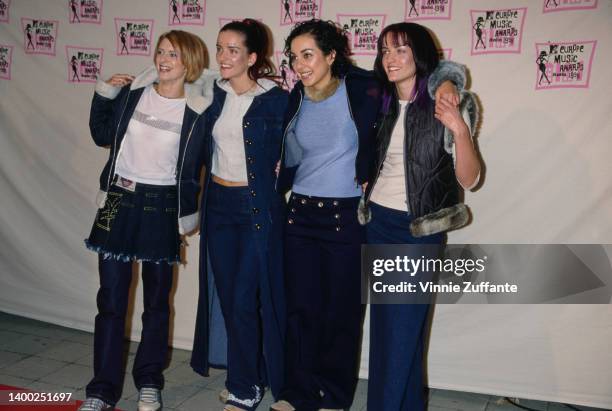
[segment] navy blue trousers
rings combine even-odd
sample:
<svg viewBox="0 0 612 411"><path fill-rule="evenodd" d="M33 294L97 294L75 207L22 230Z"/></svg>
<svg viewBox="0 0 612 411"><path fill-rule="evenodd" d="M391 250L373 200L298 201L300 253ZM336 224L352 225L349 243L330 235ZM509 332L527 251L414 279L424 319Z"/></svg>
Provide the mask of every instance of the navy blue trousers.
<svg viewBox="0 0 612 411"><path fill-rule="evenodd" d="M246 410L254 410L261 400L266 381L262 342L262 330L260 310L260 284L262 275L255 229L252 223L251 210L251 194L248 187L226 187L212 182L209 187L206 212L206 233L208 244L208 253L218 293L227 333L227 374L226 387L230 393L227 403Z"/></svg>
<svg viewBox="0 0 612 411"><path fill-rule="evenodd" d="M324 408L350 408L357 382L362 323L364 309L360 299L360 247L365 239L365 230L357 221L357 206L360 198L339 199L310 197L292 194L289 204L285 238L286 297L288 322L286 349L286 382L279 398L289 401L298 411L309 411Z"/></svg>
<svg viewBox="0 0 612 411"><path fill-rule="evenodd" d="M385 411L416 411L425 410L424 377L423 367L424 345L428 329L426 318L430 306L425 304L372 304L370 308L370 336L368 394L368 410ZM367 240L368 244L442 244L445 235L439 234L418 238L410 234L409 227L412 217L406 212L384 207L370 202L372 219L366 227Z"/></svg>
<svg viewBox="0 0 612 411"><path fill-rule="evenodd" d="M99 263L100 286L97 296L98 313L95 319L94 344L94 377L86 387L86 396L103 399L106 403L113 405L120 399L124 377L124 348L125 322L130 287L132 280L133 263L103 258L100 254ZM169 298L173 277L173 265L165 263L142 262L142 270L144 311L142 315L142 332L132 372L136 388L151 387L162 389L164 385L163 370L166 364L168 348L169 322Z"/></svg>

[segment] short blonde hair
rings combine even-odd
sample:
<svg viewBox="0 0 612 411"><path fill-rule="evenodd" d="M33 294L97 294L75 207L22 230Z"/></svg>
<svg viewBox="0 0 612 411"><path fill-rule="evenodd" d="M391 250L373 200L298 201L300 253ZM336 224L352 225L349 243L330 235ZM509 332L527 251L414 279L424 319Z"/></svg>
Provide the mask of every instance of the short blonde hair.
<svg viewBox="0 0 612 411"><path fill-rule="evenodd" d="M157 51L162 40L167 38L174 48L180 52L181 63L186 67L186 74L185 81L191 83L197 80L209 63L208 53L205 45L201 38L191 33L180 30L171 30L160 35L156 44L155 51Z"/></svg>

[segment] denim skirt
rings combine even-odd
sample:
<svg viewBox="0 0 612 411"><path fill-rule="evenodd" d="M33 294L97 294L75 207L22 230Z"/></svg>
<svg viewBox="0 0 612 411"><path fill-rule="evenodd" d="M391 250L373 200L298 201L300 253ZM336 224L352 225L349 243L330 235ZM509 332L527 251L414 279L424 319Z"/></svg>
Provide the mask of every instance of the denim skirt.
<svg viewBox="0 0 612 411"><path fill-rule="evenodd" d="M164 186L134 183L128 188L124 188L115 183L108 192L104 207L98 210L89 238L85 240L86 246L106 258L122 261L145 261L175 263L180 262L180 237L178 231L178 201L176 185Z"/></svg>

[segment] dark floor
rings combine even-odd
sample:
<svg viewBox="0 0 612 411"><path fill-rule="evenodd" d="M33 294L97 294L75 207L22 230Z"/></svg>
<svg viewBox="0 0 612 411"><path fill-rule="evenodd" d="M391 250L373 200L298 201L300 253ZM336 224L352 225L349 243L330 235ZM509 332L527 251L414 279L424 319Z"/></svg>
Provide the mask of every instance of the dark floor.
<svg viewBox="0 0 612 411"><path fill-rule="evenodd" d="M71 392L76 399L85 399L84 387L92 376L93 334L37 321L0 312L0 384L53 393ZM222 405L218 400L218 393L224 387L225 371L213 371L211 377L204 378L194 373L188 363L191 352L182 350L173 350L170 364L165 373L166 381L163 397L165 410L197 411L222 410ZM428 411L508 411L521 409L498 397L488 395L444 390L431 389ZM560 404L529 400L518 400L522 406L541 411L567 411L571 410L598 411L602 410L580 406L573 408ZM124 410L135 410L137 403L137 393L128 372L126 375L122 399L116 406ZM366 411L367 381L360 380L351 411ZM131 369L136 347L135 343L125 344L128 351L127 371ZM272 398L268 392L258 410L267 410Z"/></svg>

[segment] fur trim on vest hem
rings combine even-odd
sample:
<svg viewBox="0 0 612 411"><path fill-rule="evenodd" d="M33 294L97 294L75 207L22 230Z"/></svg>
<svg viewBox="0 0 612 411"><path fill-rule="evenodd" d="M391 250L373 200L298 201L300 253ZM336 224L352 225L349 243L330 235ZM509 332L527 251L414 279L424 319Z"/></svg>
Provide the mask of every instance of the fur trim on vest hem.
<svg viewBox="0 0 612 411"><path fill-rule="evenodd" d="M462 202L451 207L445 208L433 213L414 219L411 223L410 228L411 234L415 237L422 237L446 231L457 229L467 224L469 217L469 212L467 206Z"/></svg>

